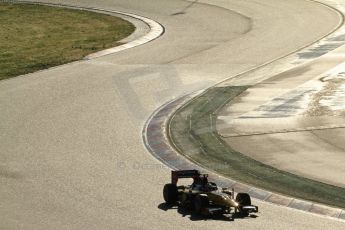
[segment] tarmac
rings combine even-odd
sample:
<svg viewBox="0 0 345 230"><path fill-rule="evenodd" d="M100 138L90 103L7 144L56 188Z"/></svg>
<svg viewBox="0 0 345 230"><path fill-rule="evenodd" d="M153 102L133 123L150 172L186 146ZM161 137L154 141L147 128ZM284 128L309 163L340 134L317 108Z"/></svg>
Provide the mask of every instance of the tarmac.
<svg viewBox="0 0 345 230"><path fill-rule="evenodd" d="M164 27L165 33L160 37L148 43L113 54L91 60L85 60L18 77L0 82L0 143L1 147L0 180L0 229L7 229L212 229L234 228L239 229L344 229L344 222L254 200L261 210L257 218L239 219L231 222L220 219L196 219L184 211L173 209L166 209L163 203L162 186L170 180L170 170L154 158L147 150L142 139L142 129L153 112L162 105L183 95L204 89L233 76L279 58L313 43L333 31L341 20L339 13L323 5L311 1L295 0L283 1L273 0L255 1L215 0L189 2L174 0L153 1L121 0L80 1L76 0L44 1L84 7L94 7L134 14L156 21Z"/></svg>

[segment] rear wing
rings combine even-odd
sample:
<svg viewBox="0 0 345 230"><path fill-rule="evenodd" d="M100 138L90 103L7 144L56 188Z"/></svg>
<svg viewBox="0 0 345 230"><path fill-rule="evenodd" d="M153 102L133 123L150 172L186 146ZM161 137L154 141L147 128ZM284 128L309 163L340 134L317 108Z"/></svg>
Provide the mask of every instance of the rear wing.
<svg viewBox="0 0 345 230"><path fill-rule="evenodd" d="M181 170L177 171L172 171L171 174L171 183L173 184L177 184L179 178L194 178L192 179L200 178L201 175L205 175L208 176L206 174L202 174L197 170Z"/></svg>

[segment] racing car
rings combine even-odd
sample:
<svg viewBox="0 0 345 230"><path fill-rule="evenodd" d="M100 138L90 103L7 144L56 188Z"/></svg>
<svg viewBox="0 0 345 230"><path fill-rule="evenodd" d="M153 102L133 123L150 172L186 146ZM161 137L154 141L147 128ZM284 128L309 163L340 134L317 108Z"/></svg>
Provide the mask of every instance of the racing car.
<svg viewBox="0 0 345 230"><path fill-rule="evenodd" d="M208 181L208 174L202 174L197 170L180 170L180 171L171 171L171 183L165 185L163 191L163 196L166 203L170 205L176 205L189 207L194 210L197 214L205 216L216 214L230 214L230 219L233 219L233 214L238 214L242 217L246 217L250 215L250 213L258 213L258 206L253 206L251 203L251 198L249 194L245 193L238 193L234 199L234 189L224 188L220 188L214 183ZM178 186L177 183L180 178L193 178L193 184L185 186L184 185Z"/></svg>

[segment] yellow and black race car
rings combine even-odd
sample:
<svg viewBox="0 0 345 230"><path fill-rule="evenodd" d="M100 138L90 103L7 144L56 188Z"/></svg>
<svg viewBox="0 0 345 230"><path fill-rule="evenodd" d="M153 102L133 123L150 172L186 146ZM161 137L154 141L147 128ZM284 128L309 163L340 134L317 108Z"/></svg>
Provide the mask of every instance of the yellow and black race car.
<svg viewBox="0 0 345 230"><path fill-rule="evenodd" d="M214 183L208 181L208 174L202 174L197 170L181 170L179 171L172 171L171 176L171 183L165 185L163 191L163 196L166 203L170 205L178 205L190 207L198 214L206 216L218 213L219 214L230 214L230 219L233 219L233 214L238 214L243 217L249 216L249 214L258 212L258 206L252 206L250 195L246 193L238 193L235 199L234 196L234 189L230 190L227 188L220 188ZM177 183L179 178L193 178L193 184L186 186L178 186Z"/></svg>

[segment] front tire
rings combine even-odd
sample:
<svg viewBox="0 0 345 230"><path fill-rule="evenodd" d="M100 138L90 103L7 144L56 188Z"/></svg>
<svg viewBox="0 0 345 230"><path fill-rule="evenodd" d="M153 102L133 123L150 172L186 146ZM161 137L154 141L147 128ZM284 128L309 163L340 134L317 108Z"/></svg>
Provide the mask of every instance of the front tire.
<svg viewBox="0 0 345 230"><path fill-rule="evenodd" d="M163 197L164 199L167 204L175 204L178 200L178 190L176 185L174 184L166 184L163 189Z"/></svg>
<svg viewBox="0 0 345 230"><path fill-rule="evenodd" d="M238 193L236 197L236 201L239 205L239 206L238 210L241 216L245 217L249 216L249 212L247 210L243 210L242 207L245 206L250 206L251 204L251 199L249 194L245 193Z"/></svg>

